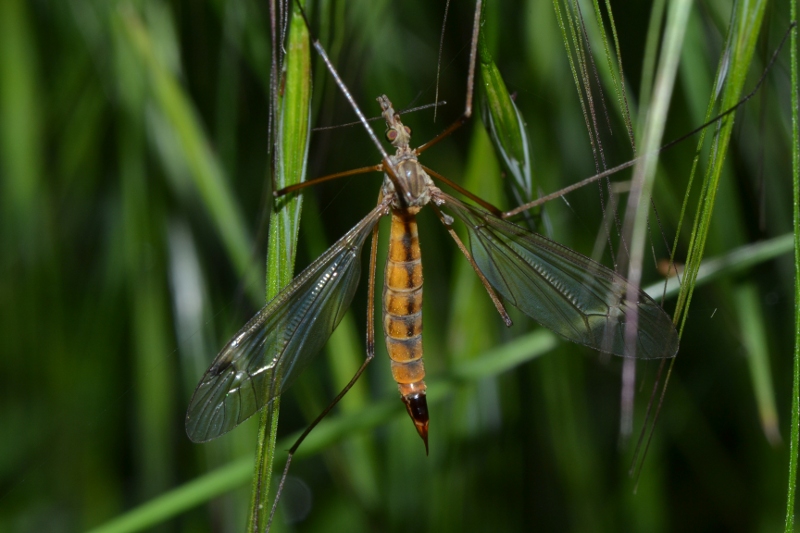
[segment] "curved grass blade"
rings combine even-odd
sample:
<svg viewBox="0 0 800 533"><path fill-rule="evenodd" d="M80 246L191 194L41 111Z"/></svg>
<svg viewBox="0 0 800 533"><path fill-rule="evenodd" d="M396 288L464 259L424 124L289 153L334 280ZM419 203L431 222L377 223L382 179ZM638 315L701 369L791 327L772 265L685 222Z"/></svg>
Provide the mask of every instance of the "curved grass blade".
<svg viewBox="0 0 800 533"><path fill-rule="evenodd" d="M167 129L176 141L177 151L187 166L192 185L202 200L226 249L228 256L242 278L246 280L251 269L252 238L246 228L240 210L235 201L218 159L211 148L212 143L207 137L190 97L161 55L146 24L133 10L118 9L112 20L119 25L119 32L136 53L145 71L149 88L152 92L155 108L160 114ZM177 193L182 194L186 191L184 183L174 178L173 185ZM254 284L246 283L247 289L254 300L261 297L252 288Z"/></svg>
<svg viewBox="0 0 800 533"><path fill-rule="evenodd" d="M481 117L492 141L499 160L511 179L508 182L512 197L518 206L533 201L535 192L530 143L522 115L509 94L504 81L490 53L482 31L478 40L480 84L478 84L481 104ZM537 215L539 208L527 213L526 216Z"/></svg>

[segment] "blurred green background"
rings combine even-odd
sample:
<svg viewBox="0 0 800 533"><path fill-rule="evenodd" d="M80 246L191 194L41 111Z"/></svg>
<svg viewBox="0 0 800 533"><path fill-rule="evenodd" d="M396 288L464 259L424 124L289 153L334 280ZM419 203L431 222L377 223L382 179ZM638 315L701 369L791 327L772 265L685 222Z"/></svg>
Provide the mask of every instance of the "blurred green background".
<svg viewBox="0 0 800 533"><path fill-rule="evenodd" d="M83 531L116 519L149 502L163 503L165 519L148 510L156 531L242 531L255 441L251 422L210 444L194 445L184 436L183 417L194 386L220 347L262 304L266 221L271 207L268 150L270 36L268 4L249 0L200 2L3 0L0 7L0 366L0 531ZM275 531L522 531L775 531L784 519L793 313L791 263L785 239L769 261L748 247L726 263L737 271L718 274L695 292L674 371L638 485L627 474L658 365L637 364L634 434L622 439L619 432L622 360L553 339L522 316L506 331L476 278L431 212L419 216L425 267L425 348L432 392L429 458L398 400L383 346L365 376L324 428L310 438L293 464ZM553 4L546 1L489 1L484 33L501 72L528 125L536 189L547 194L597 172ZM367 116L379 115L375 97L386 92L399 109L433 102L443 2L355 0L312 3L311 22ZM784 51L759 94L738 112L706 247L706 258L720 257L749 244L791 233L788 51ZM664 140L671 140L703 123L720 57L725 57L739 12L728 1L698 3L690 16ZM282 400L281 436L301 430L339 390L364 354L365 282L325 353ZM304 266L373 207L380 183L377 175L338 180L306 192L297 267ZM507 208L502 174L479 118L424 155L424 164ZM472 5L451 5L441 62L440 108L403 116L420 145L457 117L463 108ZM591 185L547 205L545 230L552 238L611 265L603 222L605 212L617 251L612 202ZM654 260L668 259L697 146L693 139L663 155L658 172L644 272L645 285L660 280ZM646 1L613 7L633 122L638 125L643 82L653 76L644 54L648 39L658 42ZM378 163L378 157L359 126L313 132L308 163L309 177ZM616 97L602 76L591 80L606 160L611 167L633 157ZM312 126L335 126L355 119L315 56ZM788 25L787 2L768 4L744 91L752 87ZM224 494L187 510L167 497L199 478L208 492ZM491 352L523 336L521 364L502 372L491 366ZM594 57L601 71L607 67L591 4L581 4ZM698 192L694 186L675 257L684 261ZM710 148L700 149L701 169ZM624 185L631 171L614 177Z"/></svg>

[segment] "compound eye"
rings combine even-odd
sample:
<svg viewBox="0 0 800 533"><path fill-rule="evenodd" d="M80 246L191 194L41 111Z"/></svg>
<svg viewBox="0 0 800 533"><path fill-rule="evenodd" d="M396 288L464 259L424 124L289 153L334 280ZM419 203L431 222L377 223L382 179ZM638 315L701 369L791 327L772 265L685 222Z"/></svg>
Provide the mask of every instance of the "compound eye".
<svg viewBox="0 0 800 533"><path fill-rule="evenodd" d="M389 129L385 134L386 138L389 142L393 142L397 137L398 136L398 132L397 131L393 129Z"/></svg>
<svg viewBox="0 0 800 533"><path fill-rule="evenodd" d="M411 136L412 131L410 127L408 126L404 126L405 131L408 136Z"/></svg>

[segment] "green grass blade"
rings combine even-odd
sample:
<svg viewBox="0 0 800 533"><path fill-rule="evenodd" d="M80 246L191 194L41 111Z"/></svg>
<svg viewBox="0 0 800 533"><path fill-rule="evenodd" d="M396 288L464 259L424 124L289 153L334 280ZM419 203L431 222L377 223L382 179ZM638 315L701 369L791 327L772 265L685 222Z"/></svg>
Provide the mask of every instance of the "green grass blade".
<svg viewBox="0 0 800 533"><path fill-rule="evenodd" d="M623 63L618 34L610 2L606 0L605 4L614 43L614 54L611 53L598 0L594 0L595 20L601 36L607 64L607 71L617 99L617 104L627 131L631 145L634 146L634 138L633 121L631 115L630 104L625 86ZM613 61L616 54L616 71Z"/></svg>
<svg viewBox="0 0 800 533"><path fill-rule="evenodd" d="M654 82L655 70L658 57L660 31L666 9L664 0L656 0L651 7L648 25L647 37L642 65L642 71L640 83L639 98L638 102L641 109L649 109ZM645 126L646 114L644 113L639 115L639 124L636 125L635 132L641 132Z"/></svg>
<svg viewBox="0 0 800 533"><path fill-rule="evenodd" d="M3 111L3 118L0 122L0 153L2 160L0 187L0 205L5 214L4 231L25 232L25 237L17 241L26 248L17 251L24 257L34 252L33 248L41 240L37 232L40 227L37 199L42 196L42 144L37 62L34 58L34 37L27 12L28 4L20 0L15 0L4 3L0 11L0 48L3 52L0 61L0 107Z"/></svg>
<svg viewBox="0 0 800 533"><path fill-rule="evenodd" d="M285 85L283 95L278 101L277 144L275 152L275 187L280 188L305 180L310 124L311 81L310 72L310 44L307 29L297 7L293 4L285 61ZM267 258L267 301L271 300L293 277L302 198L299 194L277 199L270 220L270 234ZM272 507L269 498L275 449L280 401L278 397L261 413L256 454L256 468L253 479L248 531L261 532L268 524Z"/></svg>
<svg viewBox="0 0 800 533"><path fill-rule="evenodd" d="M686 265L685 290L679 300L677 314L685 322L695 280L699 270L709 232L709 227L726 153L733 129L733 116L727 116L722 122L714 138L713 158L709 165L707 174L702 187L702 197L698 205L698 211ZM745 79L751 63L764 10L764 2L755 2L746 6L749 10L740 9L735 11L735 17L731 25L728 49L719 70L725 82L718 108L727 109L736 104L741 96ZM713 94L707 115L711 119L716 99Z"/></svg>
<svg viewBox="0 0 800 533"><path fill-rule="evenodd" d="M115 518L107 523L91 529L86 533L128 533L147 530L165 522L188 510L245 484L252 475L253 463L252 458L245 458L228 464L191 481Z"/></svg>
<svg viewBox="0 0 800 533"><path fill-rule="evenodd" d="M787 234L765 241L742 246L722 256L708 259L703 262L694 281L695 289L726 276L744 271L762 263L765 263L792 251L794 238L793 234ZM643 289L647 294L656 299L664 298L669 299L679 294L682 288L681 278L672 276L666 283L660 281Z"/></svg>
<svg viewBox="0 0 800 533"><path fill-rule="evenodd" d="M746 356L748 363L756 402L761 420L762 428L767 439L774 447L780 444L781 439L778 424L778 416L775 400L775 393L770 370L769 354L765 321L765 316L761 309L759 293L756 286L752 283L738 284L734 289L734 298L738 311L741 334Z"/></svg>
<svg viewBox="0 0 800 533"><path fill-rule="evenodd" d="M114 520L93 529L90 533L128 533L144 530L245 484L252 475L252 460L245 457L201 476L138 507L118 516ZM429 400L432 405L439 404L462 388L478 381L496 377L553 350L559 342L555 335L545 330L539 330L486 351L454 371L451 375L429 381ZM406 415L401 403L394 396L370 404L359 411L325 418L309 436L298 450L295 458L311 457L352 436L384 425L390 420L402 420ZM277 445L278 459L285 459L285 452L299 436L299 432L282 439Z"/></svg>
<svg viewBox="0 0 800 533"><path fill-rule="evenodd" d="M152 0L8 2L0 2L0 336L0 371L7 378L0 394L0 531L81 531L120 518L119 530L240 531L246 529L258 416L215 442L195 446L184 435L181 418L198 379L221 344L264 302L263 264L250 239L265 213L265 172L271 155L264 140L269 118L269 5L255 0L211 0L190 5ZM298 492L288 490L273 530L332 531L594 531L774 530L795 527L798 411L789 447L773 450L756 425L774 393L784 438L789 439L790 374L792 349L799 354L796 273L788 254L800 232L790 187L799 187L788 156L798 157L787 52L781 55L758 94L737 112L722 176L713 182L712 128L698 149L692 140L660 157L653 197L659 215L649 219L656 263L670 257L661 235L674 236L677 268L689 261L692 301L673 375L635 495L617 433L620 360L552 339L559 346L541 361L521 351L514 370L495 349L536 327L520 316L505 329L475 277L430 208L418 215L425 276L424 342L431 397L431 454L428 458L399 401L381 341L366 377L303 446L290 474L294 489L304 484L311 496L305 521L289 524ZM595 162L552 2L486 2L492 59L526 124L538 188L548 194L594 173ZM340 2L316 2L312 25L366 116L377 117L376 96L386 93L400 109L433 103L443 5L429 0ZM590 0L557 2L572 13L567 44L595 62L594 97L603 86L614 134L600 133L610 165L630 158L610 71L623 58L631 111L640 145L669 2L629 3L610 17L603 11L604 39ZM695 4L689 19L664 139L675 139L723 109L721 81L732 79L738 48L751 38L739 28L758 4L712 0ZM364 279L351 311L328 344L329 362L319 357L282 401L281 428L287 435L307 424L306 390L319 407L363 357ZM402 115L419 145L431 139L462 113L474 2L451 3L443 45L439 94L447 106ZM422 155L422 163L496 203L503 203L503 176L486 133L474 119ZM326 243L336 239L375 204L380 175L328 182L305 193L302 238L314 233L308 218L310 197L318 204ZM607 214L592 186L547 204L550 236L582 253L601 255ZM362 129L357 126L315 132L308 172L316 176L380 162ZM352 110L325 73L315 84L313 125L334 127L353 121ZM746 87L751 88L790 19L781 6L765 18ZM640 426L655 367L638 363L633 427ZM753 393L767 365L751 366L746 353L770 351L775 392ZM686 228L677 229L695 155L699 171L683 207ZM612 177L613 198L624 198L629 174ZM316 257L311 242L298 247L298 264ZM647 254L643 278L648 285L658 279ZM699 228L712 194L714 214L708 227ZM665 306L672 312L678 300L669 281ZM243 271L257 279L241 298ZM576 4L586 13L583 30L576 23ZM688 286L679 306L686 310Z"/></svg>
<svg viewBox="0 0 800 533"><path fill-rule="evenodd" d="M701 194L684 276L684 288L679 297L676 319L681 321L683 329L709 234L710 224L716 202L725 159L733 130L733 116L728 116L722 120L713 138L711 158L701 190ZM764 4L755 2L734 11L727 47L727 51L720 64L718 78L707 112L709 118L715 107L716 95L721 94L719 109L728 109L737 103L741 97L746 76L751 64L764 10ZM762 414L770 412L768 396L772 396L771 380L764 377L769 374L764 369L767 364L763 362L759 365L751 365L751 381L762 384L757 388L756 402L761 405ZM735 235L736 222L726 222L730 235ZM762 418L763 425L768 426L773 423ZM724 210L721 215L729 220ZM722 202L723 207L730 202Z"/></svg>
<svg viewBox="0 0 800 533"><path fill-rule="evenodd" d="M242 278L248 280L247 273L252 272L251 259L252 241L217 158L211 148L189 97L154 45L151 32L135 12L120 8L118 22L127 41L137 53L147 75L148 80L164 124L169 130L176 144L175 150L181 158L181 162L188 167L192 185L200 195L225 245L231 260ZM260 301L261 296L253 283L245 283L246 287L254 301ZM182 192L188 184L182 182L179 174L173 174L177 191Z"/></svg>
<svg viewBox="0 0 800 533"><path fill-rule="evenodd" d="M664 129L672 95L685 28L691 6L691 2L679 1L671 4L668 12L662 51L656 76L653 101L647 113L648 119L643 131L642 154L655 154L662 142ZM634 167L633 178L626 215L626 235L630 235L629 244L630 255L628 277L633 286L640 286L648 226L647 221L657 166L657 157L647 157Z"/></svg>
<svg viewBox="0 0 800 533"><path fill-rule="evenodd" d="M537 187L533 174L530 142L522 115L509 94L500 72L493 60L484 37L485 32L481 31L478 45L479 49L478 69L479 75L477 88L481 106L481 117L491 139L500 162L509 179L510 193L517 206L534 200Z"/></svg>
<svg viewBox="0 0 800 533"><path fill-rule="evenodd" d="M792 182L794 246L794 301L795 305L794 328L794 343L792 383L790 440L789 447L788 483L784 532L789 533L794 532L795 511L794 512L800 439L800 127L798 113L800 103L798 65L798 29L796 25L791 34L790 49L791 61L791 110L792 152ZM798 21L797 2L790 2L790 20Z"/></svg>

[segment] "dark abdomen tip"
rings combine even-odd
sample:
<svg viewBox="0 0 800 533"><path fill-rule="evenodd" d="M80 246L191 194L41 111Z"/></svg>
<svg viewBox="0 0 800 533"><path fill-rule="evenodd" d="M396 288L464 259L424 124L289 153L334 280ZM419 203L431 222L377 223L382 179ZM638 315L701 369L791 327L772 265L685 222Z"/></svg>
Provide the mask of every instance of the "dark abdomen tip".
<svg viewBox="0 0 800 533"><path fill-rule="evenodd" d="M428 434L429 414L427 405L426 394L422 392L406 396L402 396L402 399L405 404L410 417L411 417L420 436L424 440L427 455L428 451Z"/></svg>

